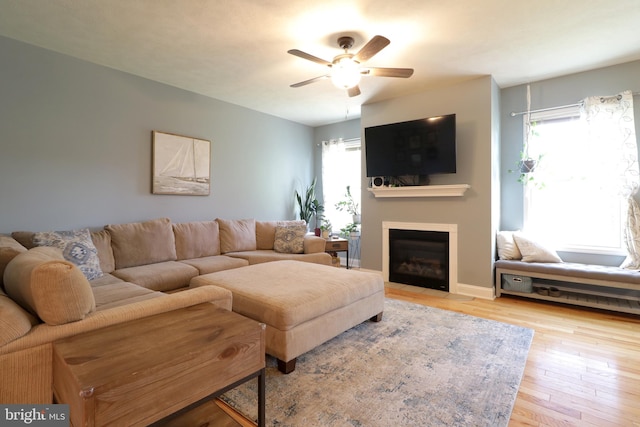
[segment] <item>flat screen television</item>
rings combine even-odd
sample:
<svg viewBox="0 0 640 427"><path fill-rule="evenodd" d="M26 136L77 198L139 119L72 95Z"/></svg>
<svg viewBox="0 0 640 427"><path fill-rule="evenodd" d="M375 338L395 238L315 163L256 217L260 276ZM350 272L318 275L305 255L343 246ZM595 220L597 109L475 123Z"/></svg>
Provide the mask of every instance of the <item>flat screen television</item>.
<svg viewBox="0 0 640 427"><path fill-rule="evenodd" d="M408 175L423 176L456 172L456 114L451 114L403 122L370 127L365 128L365 152L367 177L395 177Z"/></svg>

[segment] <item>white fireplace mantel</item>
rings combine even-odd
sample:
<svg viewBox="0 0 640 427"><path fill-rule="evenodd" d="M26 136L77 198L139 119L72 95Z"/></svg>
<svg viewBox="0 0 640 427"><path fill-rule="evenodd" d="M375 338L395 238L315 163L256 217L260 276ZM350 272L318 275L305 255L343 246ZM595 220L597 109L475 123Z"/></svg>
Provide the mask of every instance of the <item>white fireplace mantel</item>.
<svg viewBox="0 0 640 427"><path fill-rule="evenodd" d="M376 198L391 197L449 197L462 196L471 185L466 184L460 184L456 185L441 185L419 186L387 187L376 187L368 188L368 191L372 192Z"/></svg>

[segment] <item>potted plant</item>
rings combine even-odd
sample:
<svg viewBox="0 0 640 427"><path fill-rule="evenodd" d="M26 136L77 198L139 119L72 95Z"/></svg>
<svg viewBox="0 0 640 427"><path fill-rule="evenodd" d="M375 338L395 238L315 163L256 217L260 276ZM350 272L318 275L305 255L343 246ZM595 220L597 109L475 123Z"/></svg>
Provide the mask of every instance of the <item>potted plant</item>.
<svg viewBox="0 0 640 427"><path fill-rule="evenodd" d="M321 233L321 237L328 239L330 236L332 225L330 221L326 219L323 219L322 224L320 227Z"/></svg>
<svg viewBox="0 0 640 427"><path fill-rule="evenodd" d="M295 194L295 199L297 203L299 212L299 218L307 223L308 227L310 225L312 217L315 217L317 233L318 236L320 231L317 223L321 220L324 207L317 199L315 194L316 178L314 178L312 182L301 195L296 189Z"/></svg>
<svg viewBox="0 0 640 427"><path fill-rule="evenodd" d="M358 203L356 203L350 191L350 186L346 186L345 200L340 201L335 204L335 208L339 211L346 211L352 215L353 223L356 224L361 224L361 216Z"/></svg>
<svg viewBox="0 0 640 427"><path fill-rule="evenodd" d="M345 238L353 238L358 237L360 233L358 228L358 224L354 223L349 223L351 224L347 224L344 228L340 229L340 235L344 237Z"/></svg>

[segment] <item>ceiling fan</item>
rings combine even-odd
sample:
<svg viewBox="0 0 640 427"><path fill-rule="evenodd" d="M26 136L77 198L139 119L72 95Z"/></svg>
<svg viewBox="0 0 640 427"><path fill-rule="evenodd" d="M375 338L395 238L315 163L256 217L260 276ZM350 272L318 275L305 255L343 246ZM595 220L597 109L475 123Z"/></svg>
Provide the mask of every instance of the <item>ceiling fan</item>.
<svg viewBox="0 0 640 427"><path fill-rule="evenodd" d="M390 41L382 36L376 35L356 54L347 52L353 45L354 41L353 37L348 36L338 37L338 45L345 51L337 56L330 62L296 49L289 50L288 53L331 68L331 73L290 85L294 88L304 86L322 80L330 78L337 87L346 89L350 97L359 96L361 92L358 84L362 76L396 77L401 78L408 78L413 74L414 70L410 68L395 68L363 67L361 64L368 60L388 45Z"/></svg>

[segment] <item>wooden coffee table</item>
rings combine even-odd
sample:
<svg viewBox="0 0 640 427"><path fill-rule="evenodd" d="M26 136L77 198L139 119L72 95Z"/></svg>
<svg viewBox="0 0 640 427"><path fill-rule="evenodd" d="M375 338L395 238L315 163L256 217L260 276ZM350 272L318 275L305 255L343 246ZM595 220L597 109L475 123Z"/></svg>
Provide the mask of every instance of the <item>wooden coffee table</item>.
<svg viewBox="0 0 640 427"><path fill-rule="evenodd" d="M246 381L257 378L259 386L259 426L265 423L264 373L265 369L265 325L208 303L193 306L107 327L58 341L53 344L53 386L56 403L69 403L71 423L74 427L111 425L144 426L189 412L193 413L194 408Z"/></svg>

